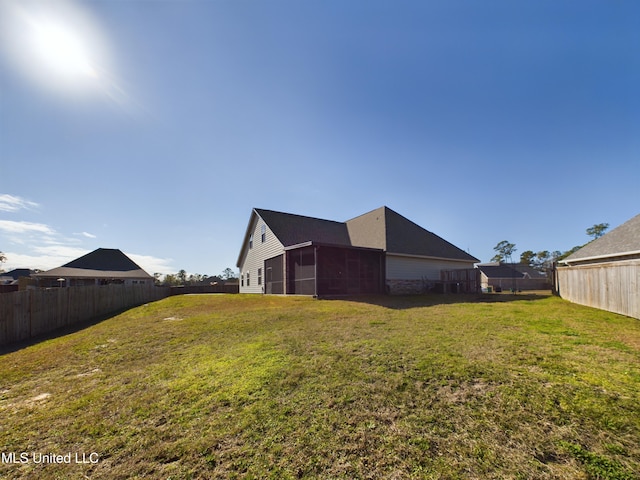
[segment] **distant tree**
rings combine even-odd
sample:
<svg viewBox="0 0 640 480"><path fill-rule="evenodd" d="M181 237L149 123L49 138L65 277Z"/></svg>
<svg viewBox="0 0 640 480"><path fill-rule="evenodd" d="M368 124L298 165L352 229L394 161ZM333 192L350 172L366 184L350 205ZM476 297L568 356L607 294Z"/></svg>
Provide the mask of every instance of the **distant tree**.
<svg viewBox="0 0 640 480"><path fill-rule="evenodd" d="M162 275L163 274L157 272L153 274L154 280L155 285L159 285L161 282L160 278Z"/></svg>
<svg viewBox="0 0 640 480"><path fill-rule="evenodd" d="M223 280L222 277L221 277L217 275L212 275L214 276L208 276L202 280L210 284L215 284L219 283Z"/></svg>
<svg viewBox="0 0 640 480"><path fill-rule="evenodd" d="M492 258L492 261L503 262L512 262L512 254L516 251L515 244L509 242L505 240L503 240L496 245L493 249L498 253Z"/></svg>
<svg viewBox="0 0 640 480"><path fill-rule="evenodd" d="M522 252L520 256L520 264L531 266L532 266L536 255L532 250L529 250Z"/></svg>
<svg viewBox="0 0 640 480"><path fill-rule="evenodd" d="M609 223L603 223L599 224L596 224L586 230L587 235L588 235L596 239L602 236L606 231L609 227Z"/></svg>
<svg viewBox="0 0 640 480"><path fill-rule="evenodd" d="M187 274L185 270L183 269L181 269L177 274L176 276L179 283L179 284L183 285L186 283L187 279Z"/></svg>
<svg viewBox="0 0 640 480"><path fill-rule="evenodd" d="M186 282L188 284L196 284L200 283L206 279L207 277L206 275L202 275L197 273L195 274L191 274L188 278Z"/></svg>
<svg viewBox="0 0 640 480"><path fill-rule="evenodd" d="M227 280L236 279L237 277L235 273L231 268L228 267L224 269L224 270L222 273L222 279Z"/></svg>
<svg viewBox="0 0 640 480"><path fill-rule="evenodd" d="M175 286L179 284L179 281L176 275L172 274L166 274L162 283L166 286Z"/></svg>
<svg viewBox="0 0 640 480"><path fill-rule="evenodd" d="M5 254L4 253L0 251L0 264L6 262L7 258ZM0 272L2 272L4 271L1 267L0 270Z"/></svg>
<svg viewBox="0 0 640 480"><path fill-rule="evenodd" d="M546 271L546 269L550 267L552 260L551 253L546 250L538 252L536 255L533 266L538 270L542 271Z"/></svg>

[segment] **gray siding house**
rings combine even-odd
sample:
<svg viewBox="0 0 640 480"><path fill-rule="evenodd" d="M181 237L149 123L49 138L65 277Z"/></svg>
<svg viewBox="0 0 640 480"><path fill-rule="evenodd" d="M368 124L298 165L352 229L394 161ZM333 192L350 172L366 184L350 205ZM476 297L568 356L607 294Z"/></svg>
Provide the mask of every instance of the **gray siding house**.
<svg viewBox="0 0 640 480"><path fill-rule="evenodd" d="M527 265L497 262L478 264L477 267L481 273L481 286L484 291L491 290L496 292L504 290L546 290L550 289L550 284L545 274Z"/></svg>
<svg viewBox="0 0 640 480"><path fill-rule="evenodd" d="M479 260L443 239L419 226L387 207L380 208L345 222L341 222L261 209L253 209L237 262L240 273L240 293L299 294L323 296L368 293L417 293L441 280L443 270L471 269Z"/></svg>
<svg viewBox="0 0 640 480"><path fill-rule="evenodd" d="M560 262L556 272L556 288L561 297L573 302L622 314L640 319L640 215L638 215L599 238L589 243Z"/></svg>

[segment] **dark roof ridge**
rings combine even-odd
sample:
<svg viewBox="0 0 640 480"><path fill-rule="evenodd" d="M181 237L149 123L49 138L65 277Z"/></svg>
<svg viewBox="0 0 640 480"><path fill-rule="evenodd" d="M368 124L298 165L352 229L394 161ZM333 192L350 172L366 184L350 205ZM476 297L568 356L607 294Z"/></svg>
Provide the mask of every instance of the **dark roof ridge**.
<svg viewBox="0 0 640 480"><path fill-rule="evenodd" d="M99 248L61 266L64 268L71 268L95 270L118 271L127 271L142 270L142 268L127 256L120 249Z"/></svg>
<svg viewBox="0 0 640 480"><path fill-rule="evenodd" d="M318 220L328 222L339 223L341 224L346 222L342 222L334 220L311 216L279 211L275 210L258 208L253 209L262 217L259 212L272 213L272 214L285 215L291 217L295 217L313 220Z"/></svg>

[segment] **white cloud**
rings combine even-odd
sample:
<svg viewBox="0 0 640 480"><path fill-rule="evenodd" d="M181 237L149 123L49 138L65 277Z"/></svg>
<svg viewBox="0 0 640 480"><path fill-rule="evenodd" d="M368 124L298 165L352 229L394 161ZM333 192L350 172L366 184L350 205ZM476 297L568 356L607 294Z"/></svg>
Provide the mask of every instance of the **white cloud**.
<svg viewBox="0 0 640 480"><path fill-rule="evenodd" d="M160 273L165 274L174 271L174 267L171 265L172 259L167 259L150 256L136 254L124 253L144 270L151 275L155 273Z"/></svg>
<svg viewBox="0 0 640 480"><path fill-rule="evenodd" d="M55 232L52 228L45 224L20 221L0 220L0 231L10 234L40 233L51 235L55 233Z"/></svg>
<svg viewBox="0 0 640 480"><path fill-rule="evenodd" d="M69 247L61 247L57 250L52 247L47 250L47 246L37 250L45 250L43 251L36 251L32 254L19 253L10 251L5 253L8 261L1 267L8 271L17 268L25 268L47 270L62 266L72 260L88 253L85 249L73 249Z"/></svg>
<svg viewBox="0 0 640 480"><path fill-rule="evenodd" d="M31 209L40 206L36 203L19 197L8 194L0 194L0 211L9 212L13 212L18 211L22 209Z"/></svg>
<svg viewBox="0 0 640 480"><path fill-rule="evenodd" d="M0 220L0 240L4 243L9 243L13 246L8 249L0 248L8 259L1 267L6 270L17 268L26 268L47 270L61 266L90 252L82 246L85 239L93 240L98 236L86 231L81 231L70 236L61 234L47 224L24 221ZM130 258L150 274L158 272L163 273L173 272L172 260L146 255L128 254ZM0 212L14 212L35 207L39 205L19 197L6 194L0 194Z"/></svg>
<svg viewBox="0 0 640 480"><path fill-rule="evenodd" d="M84 255L90 251L85 248L68 246L69 245L58 244L60 245L39 246L35 246L32 248L34 252L47 257L56 258L65 260L62 264L66 263L79 257Z"/></svg>

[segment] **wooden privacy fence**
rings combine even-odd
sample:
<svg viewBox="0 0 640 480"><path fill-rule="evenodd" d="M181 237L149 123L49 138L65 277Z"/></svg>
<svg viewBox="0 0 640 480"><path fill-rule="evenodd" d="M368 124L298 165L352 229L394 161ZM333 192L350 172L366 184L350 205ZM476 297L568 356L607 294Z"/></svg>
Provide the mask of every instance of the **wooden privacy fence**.
<svg viewBox="0 0 640 480"><path fill-rule="evenodd" d="M640 319L640 260L615 262L556 268L556 288L561 297L572 302L614 312Z"/></svg>
<svg viewBox="0 0 640 480"><path fill-rule="evenodd" d="M440 275L440 279L442 283L443 293L476 293L480 292L480 270L476 268L469 269L441 270Z"/></svg>
<svg viewBox="0 0 640 480"><path fill-rule="evenodd" d="M239 284L230 284L228 285L206 285L202 286L198 285L188 286L174 286L170 287L170 295L195 294L224 293L231 294L235 294L239 293Z"/></svg>
<svg viewBox="0 0 640 480"><path fill-rule="evenodd" d="M32 289L4 294L0 295L0 346L28 339L64 327L89 320L121 310L164 298L169 295L169 288L150 285L106 285L102 286L92 286L44 289Z"/></svg>

